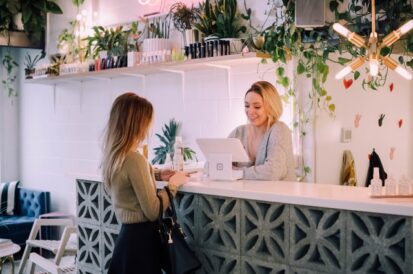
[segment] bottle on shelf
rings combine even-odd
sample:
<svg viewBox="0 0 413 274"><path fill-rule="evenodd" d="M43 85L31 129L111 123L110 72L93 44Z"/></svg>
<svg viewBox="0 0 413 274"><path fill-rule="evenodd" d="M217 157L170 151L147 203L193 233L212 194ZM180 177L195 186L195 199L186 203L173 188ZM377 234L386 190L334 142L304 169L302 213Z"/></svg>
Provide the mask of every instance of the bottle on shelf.
<svg viewBox="0 0 413 274"><path fill-rule="evenodd" d="M370 182L370 187L371 195L374 196L381 196L382 194L382 182L379 175L379 168L374 168L373 177L373 178Z"/></svg>
<svg viewBox="0 0 413 274"><path fill-rule="evenodd" d="M395 179L394 178L393 174L389 174L391 175L385 180L385 194L388 195L392 196L397 195L397 183Z"/></svg>
<svg viewBox="0 0 413 274"><path fill-rule="evenodd" d="M176 136L175 139L174 147L174 151L173 162L174 170L179 171L183 171L184 167L183 147L182 137L180 136Z"/></svg>

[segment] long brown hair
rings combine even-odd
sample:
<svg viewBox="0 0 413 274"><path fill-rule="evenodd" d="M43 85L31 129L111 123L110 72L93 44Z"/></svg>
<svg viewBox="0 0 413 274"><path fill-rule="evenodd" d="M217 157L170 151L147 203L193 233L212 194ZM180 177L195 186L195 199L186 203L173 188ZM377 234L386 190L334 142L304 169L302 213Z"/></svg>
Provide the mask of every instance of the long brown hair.
<svg viewBox="0 0 413 274"><path fill-rule="evenodd" d="M153 117L153 106L149 101L133 93L125 93L116 98L112 106L108 123L106 129L103 147L103 159L102 164L103 178L106 186L110 187L112 182L113 176L121 167L125 159L126 155L133 147L135 145L143 141L146 136Z"/></svg>
<svg viewBox="0 0 413 274"><path fill-rule="evenodd" d="M281 99L275 87L270 83L266 81L256 81L247 91L245 96L250 92L254 92L262 97L263 101L264 109L268 116L267 129L271 127L275 123L277 122L282 114L283 110Z"/></svg>

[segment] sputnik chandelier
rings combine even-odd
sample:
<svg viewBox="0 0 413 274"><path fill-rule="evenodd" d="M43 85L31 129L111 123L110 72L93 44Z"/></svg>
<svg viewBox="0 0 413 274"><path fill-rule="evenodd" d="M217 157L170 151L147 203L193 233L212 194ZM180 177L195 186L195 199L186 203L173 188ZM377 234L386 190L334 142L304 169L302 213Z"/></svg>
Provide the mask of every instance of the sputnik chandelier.
<svg viewBox="0 0 413 274"><path fill-rule="evenodd" d="M358 57L347 66L336 74L335 79L341 79L352 71L355 71L367 61L369 62L369 71L372 76L376 76L378 74L380 62L388 68L395 71L405 78L411 81L412 76L408 71L398 64L399 63L389 56L381 56L380 51L383 47L388 47L400 39L400 37L409 32L413 27L413 18L399 28L386 36L381 43L379 43L376 28L375 0L372 0L371 6L372 12L372 31L368 40L367 44L364 38L354 32L352 32L339 23L333 24L333 29L341 35L348 39L351 43L360 48L365 48L367 51L367 55Z"/></svg>

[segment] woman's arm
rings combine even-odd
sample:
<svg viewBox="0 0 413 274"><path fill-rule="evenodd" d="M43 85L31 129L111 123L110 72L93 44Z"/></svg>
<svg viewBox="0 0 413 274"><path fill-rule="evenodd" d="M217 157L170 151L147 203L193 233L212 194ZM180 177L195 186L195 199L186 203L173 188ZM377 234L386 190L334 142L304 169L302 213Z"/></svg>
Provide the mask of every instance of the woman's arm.
<svg viewBox="0 0 413 274"><path fill-rule="evenodd" d="M150 166L144 157L136 153L125 161L125 166L127 170L128 177L130 181L135 194L139 202L141 208L146 218L147 218L151 221L157 220L159 213L159 209L160 203L156 193L156 188L153 175L152 170ZM162 195L163 204L163 208L166 209L169 205L169 201L167 193L163 190L159 191L159 195ZM174 190L172 187L171 192L175 195L176 193L176 187Z"/></svg>

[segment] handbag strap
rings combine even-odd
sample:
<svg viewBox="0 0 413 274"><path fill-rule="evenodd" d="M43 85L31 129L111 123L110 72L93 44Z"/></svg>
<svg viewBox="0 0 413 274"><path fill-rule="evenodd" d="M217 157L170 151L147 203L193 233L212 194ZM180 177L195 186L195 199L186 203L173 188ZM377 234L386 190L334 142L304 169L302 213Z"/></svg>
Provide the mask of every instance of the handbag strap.
<svg viewBox="0 0 413 274"><path fill-rule="evenodd" d="M176 223L177 218L176 211L174 203L174 198L169 188L167 186L164 188L168 196L169 200L169 207L172 219L173 219L174 223Z"/></svg>
<svg viewBox="0 0 413 274"><path fill-rule="evenodd" d="M163 209L163 200L162 198L158 193L157 196L159 200L160 203L159 208L159 214L157 220L158 224L161 225L162 225Z"/></svg>

